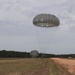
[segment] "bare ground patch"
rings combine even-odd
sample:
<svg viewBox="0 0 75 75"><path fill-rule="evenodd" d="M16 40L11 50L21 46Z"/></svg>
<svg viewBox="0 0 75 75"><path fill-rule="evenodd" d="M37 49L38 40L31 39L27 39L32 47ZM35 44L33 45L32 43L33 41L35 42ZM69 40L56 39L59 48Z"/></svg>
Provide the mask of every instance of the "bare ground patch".
<svg viewBox="0 0 75 75"><path fill-rule="evenodd" d="M56 58L52 58L52 60L60 70L61 71L63 75L75 75L75 60L73 59L64 59Z"/></svg>

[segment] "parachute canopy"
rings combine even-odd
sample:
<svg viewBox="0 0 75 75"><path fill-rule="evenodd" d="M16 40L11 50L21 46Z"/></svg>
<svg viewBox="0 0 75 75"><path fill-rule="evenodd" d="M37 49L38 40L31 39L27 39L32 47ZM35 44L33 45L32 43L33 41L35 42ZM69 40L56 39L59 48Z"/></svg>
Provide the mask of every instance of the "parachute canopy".
<svg viewBox="0 0 75 75"><path fill-rule="evenodd" d="M33 58L39 57L38 56L38 51L37 50L33 50L30 52L30 56Z"/></svg>
<svg viewBox="0 0 75 75"><path fill-rule="evenodd" d="M35 16L33 20L33 24L36 26L43 27L54 27L59 26L60 22L58 18L54 15L50 14L40 14L36 16Z"/></svg>

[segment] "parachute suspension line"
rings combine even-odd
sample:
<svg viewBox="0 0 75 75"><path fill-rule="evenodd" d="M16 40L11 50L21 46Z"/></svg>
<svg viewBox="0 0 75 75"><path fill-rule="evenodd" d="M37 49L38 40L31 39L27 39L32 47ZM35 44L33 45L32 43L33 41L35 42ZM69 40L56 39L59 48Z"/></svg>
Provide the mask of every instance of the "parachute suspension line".
<svg viewBox="0 0 75 75"><path fill-rule="evenodd" d="M42 31L47 35L44 35L45 38L42 39L46 39L44 41L43 49L42 53L44 53L42 54L46 53L47 50L51 40L53 36L52 32L51 34L49 34L51 33L47 34L48 31L44 31L46 30ZM50 30L49 29L49 31L50 31ZM45 46L44 47L44 45L45 45ZM43 55L43 56L44 56L45 55Z"/></svg>
<svg viewBox="0 0 75 75"><path fill-rule="evenodd" d="M45 37L44 39L45 35L44 34L45 32L43 28L39 28L39 30L37 31L39 43L42 55L41 57L44 58L45 46L46 48L45 43ZM43 25L43 24L42 23L42 25Z"/></svg>
<svg viewBox="0 0 75 75"><path fill-rule="evenodd" d="M47 52L47 50L49 47L51 43L50 43L52 39L53 39L56 32L55 31L52 33L50 33L48 39L49 37L47 44L45 52L46 50ZM50 49L49 48L49 50L50 50Z"/></svg>
<svg viewBox="0 0 75 75"><path fill-rule="evenodd" d="M43 45L45 44L44 40L45 42L44 37L46 36L43 36L43 33L46 32L42 29L39 29L38 33L37 31L38 36L39 44L41 48L40 48L42 53L44 54L45 48L47 46Z"/></svg>
<svg viewBox="0 0 75 75"><path fill-rule="evenodd" d="M35 29L36 34L35 34L38 45L38 49L39 47L42 51L41 43L40 41L41 39L39 33L39 31L36 26Z"/></svg>
<svg viewBox="0 0 75 75"><path fill-rule="evenodd" d="M44 34L42 35L44 35L43 38L42 43L43 41L42 48L43 46L42 54L43 52L42 58L44 58L44 53L46 52L46 48L47 46L46 45L48 36L47 38L46 34L47 34L45 30L43 28L42 30Z"/></svg>
<svg viewBox="0 0 75 75"><path fill-rule="evenodd" d="M45 33L44 35L45 31L46 30L40 29L39 30L37 33L39 38L38 37L41 49L41 53L42 51L43 55L46 48L45 43L46 39L45 38ZM40 32L39 33L39 31L40 31Z"/></svg>
<svg viewBox="0 0 75 75"><path fill-rule="evenodd" d="M46 49L45 42L47 43L46 39L48 38L44 35L46 33L45 29L41 28L37 28L36 26L35 30L36 32L36 36L35 34L37 41L39 49L40 47L41 53L43 53L44 54Z"/></svg>
<svg viewBox="0 0 75 75"><path fill-rule="evenodd" d="M45 54L50 44L50 40L51 41L53 37L55 32L54 33L50 33L48 34L46 33L51 31L50 28L46 30L43 28L40 29L39 26L37 29L35 26L36 35L35 35L37 40L38 46L43 54L42 57L44 57L44 52Z"/></svg>

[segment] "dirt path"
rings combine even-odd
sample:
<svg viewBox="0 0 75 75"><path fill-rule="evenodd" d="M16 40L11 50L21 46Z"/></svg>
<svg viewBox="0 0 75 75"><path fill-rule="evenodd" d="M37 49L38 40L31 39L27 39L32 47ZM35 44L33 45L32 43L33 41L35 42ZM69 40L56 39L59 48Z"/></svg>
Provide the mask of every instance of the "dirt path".
<svg viewBox="0 0 75 75"><path fill-rule="evenodd" d="M57 64L63 68L63 70L68 71L70 73L72 74L70 75L75 75L75 60L73 59L64 59L56 58L52 58L53 61ZM61 69L61 68L60 67L60 69Z"/></svg>

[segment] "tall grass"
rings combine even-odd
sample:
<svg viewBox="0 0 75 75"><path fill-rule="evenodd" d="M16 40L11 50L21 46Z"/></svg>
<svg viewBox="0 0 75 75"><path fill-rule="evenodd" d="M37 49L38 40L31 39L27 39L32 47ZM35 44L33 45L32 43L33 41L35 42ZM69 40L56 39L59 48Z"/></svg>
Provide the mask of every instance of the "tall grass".
<svg viewBox="0 0 75 75"><path fill-rule="evenodd" d="M41 64L40 59L36 60L37 59L12 59L14 60L10 59L4 60L6 59L2 60L0 60L0 75L10 75L15 74L13 75L18 74L23 75L24 74L25 75L35 70L38 66L38 65L41 66Z"/></svg>

